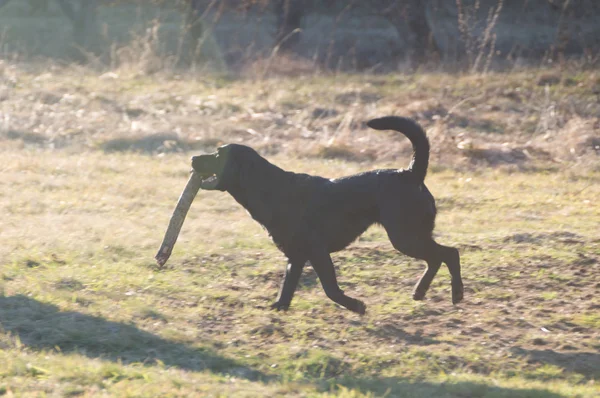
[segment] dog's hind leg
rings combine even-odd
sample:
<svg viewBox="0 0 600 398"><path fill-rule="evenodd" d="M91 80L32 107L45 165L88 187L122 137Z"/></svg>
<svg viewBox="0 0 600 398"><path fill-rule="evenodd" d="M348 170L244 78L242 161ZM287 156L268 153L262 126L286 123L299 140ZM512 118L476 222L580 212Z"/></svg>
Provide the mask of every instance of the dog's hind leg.
<svg viewBox="0 0 600 398"><path fill-rule="evenodd" d="M438 250L441 254L442 261L447 265L451 276L452 290L452 300L453 304L456 304L463 300L464 290L461 274L460 256L457 248L440 245L434 242Z"/></svg>
<svg viewBox="0 0 600 398"><path fill-rule="evenodd" d="M402 227L402 223L383 222L384 227L392 244L396 249L404 254L414 258L425 260L427 263L427 269L416 284L413 294L413 299L418 300L422 300L425 296L428 290L443 261L447 265L451 276L452 292L452 302L455 304L461 301L463 297L463 285L461 275L459 254L457 249L440 245L427 235L420 237L415 232Z"/></svg>
<svg viewBox="0 0 600 398"><path fill-rule="evenodd" d="M352 311L362 315L366 312L366 305L361 301L347 296L339 287L337 280L333 263L329 254L324 250L319 250L310 257L310 261L319 279L328 298L340 305Z"/></svg>
<svg viewBox="0 0 600 398"><path fill-rule="evenodd" d="M427 268L425 272L417 283L413 295L413 299L418 300L423 299L434 277L439 269L442 262L446 263L451 276L452 294L452 301L455 305L463 299L463 284L461 275L459 254L457 249L441 245L432 240L427 244L430 248L427 252L428 257L426 258L427 264Z"/></svg>
<svg viewBox="0 0 600 398"><path fill-rule="evenodd" d="M306 261L300 260L290 261L286 268L285 275L277 300L271 307L272 308L278 310L287 310L289 307L298 284L305 262Z"/></svg>

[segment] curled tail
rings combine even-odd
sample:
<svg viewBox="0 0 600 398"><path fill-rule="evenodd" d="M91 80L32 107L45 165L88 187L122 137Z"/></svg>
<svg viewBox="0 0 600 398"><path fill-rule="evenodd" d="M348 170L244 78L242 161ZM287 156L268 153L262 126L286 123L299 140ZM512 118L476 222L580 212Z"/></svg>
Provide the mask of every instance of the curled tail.
<svg viewBox="0 0 600 398"><path fill-rule="evenodd" d="M427 172L428 166L430 146L426 134L420 125L410 118L391 116L378 118L367 121L367 126L374 129L381 130L393 130L402 133L411 141L414 151L412 160L409 166L409 170L422 182L425 178Z"/></svg>

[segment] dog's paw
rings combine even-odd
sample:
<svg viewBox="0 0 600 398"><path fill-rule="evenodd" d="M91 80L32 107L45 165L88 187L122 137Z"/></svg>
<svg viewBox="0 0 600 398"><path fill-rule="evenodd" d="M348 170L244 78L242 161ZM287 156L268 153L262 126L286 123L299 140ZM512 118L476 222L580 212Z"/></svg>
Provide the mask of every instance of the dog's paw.
<svg viewBox="0 0 600 398"><path fill-rule="evenodd" d="M355 302L352 307L353 308L348 308L352 311L359 314L360 315L364 315L366 312L366 308L367 308L365 303L359 300L355 300Z"/></svg>
<svg viewBox="0 0 600 398"><path fill-rule="evenodd" d="M426 293L426 292L415 290L413 293L413 300L418 301L424 300Z"/></svg>
<svg viewBox="0 0 600 398"><path fill-rule="evenodd" d="M453 287L452 292L452 302L453 304L457 304L463 300L464 294L464 290L462 286L461 286L454 289Z"/></svg>
<svg viewBox="0 0 600 398"><path fill-rule="evenodd" d="M279 303L281 302L275 302L269 307L273 310L280 311L287 311L289 307L289 304Z"/></svg>

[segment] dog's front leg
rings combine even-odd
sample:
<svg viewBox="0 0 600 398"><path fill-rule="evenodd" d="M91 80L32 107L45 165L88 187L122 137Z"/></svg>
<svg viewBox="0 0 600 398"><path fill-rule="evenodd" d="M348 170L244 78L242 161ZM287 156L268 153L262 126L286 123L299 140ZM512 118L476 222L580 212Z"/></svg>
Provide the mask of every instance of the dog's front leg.
<svg viewBox="0 0 600 398"><path fill-rule="evenodd" d="M362 315L366 313L366 305L361 301L347 296L339 287L336 277L334 266L329 253L323 250L320 250L311 256L310 261L314 269L318 276L327 296L336 303L352 311Z"/></svg>
<svg viewBox="0 0 600 398"><path fill-rule="evenodd" d="M303 261L290 261L286 268L284 280L281 287L277 300L271 307L272 308L278 310L287 310L289 307L298 284L305 262Z"/></svg>

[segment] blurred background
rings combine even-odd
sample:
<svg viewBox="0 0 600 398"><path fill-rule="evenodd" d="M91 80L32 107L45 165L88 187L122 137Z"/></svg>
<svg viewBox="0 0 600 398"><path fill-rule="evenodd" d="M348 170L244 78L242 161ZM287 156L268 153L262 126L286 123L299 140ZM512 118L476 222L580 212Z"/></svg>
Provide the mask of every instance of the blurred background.
<svg viewBox="0 0 600 398"><path fill-rule="evenodd" d="M297 73L318 70L387 72L419 67L423 65L477 71L560 61L565 57L580 57L596 63L600 39L600 3L593 0L468 0L446 1L392 0L370 1L346 0L321 1L309 0L175 0L0 0L0 43L3 55L28 59L47 57L62 62L74 60L115 66L135 62L149 72L168 67L198 66L199 62L235 73L250 73L257 64L280 54L288 58L271 66L276 72Z"/></svg>

